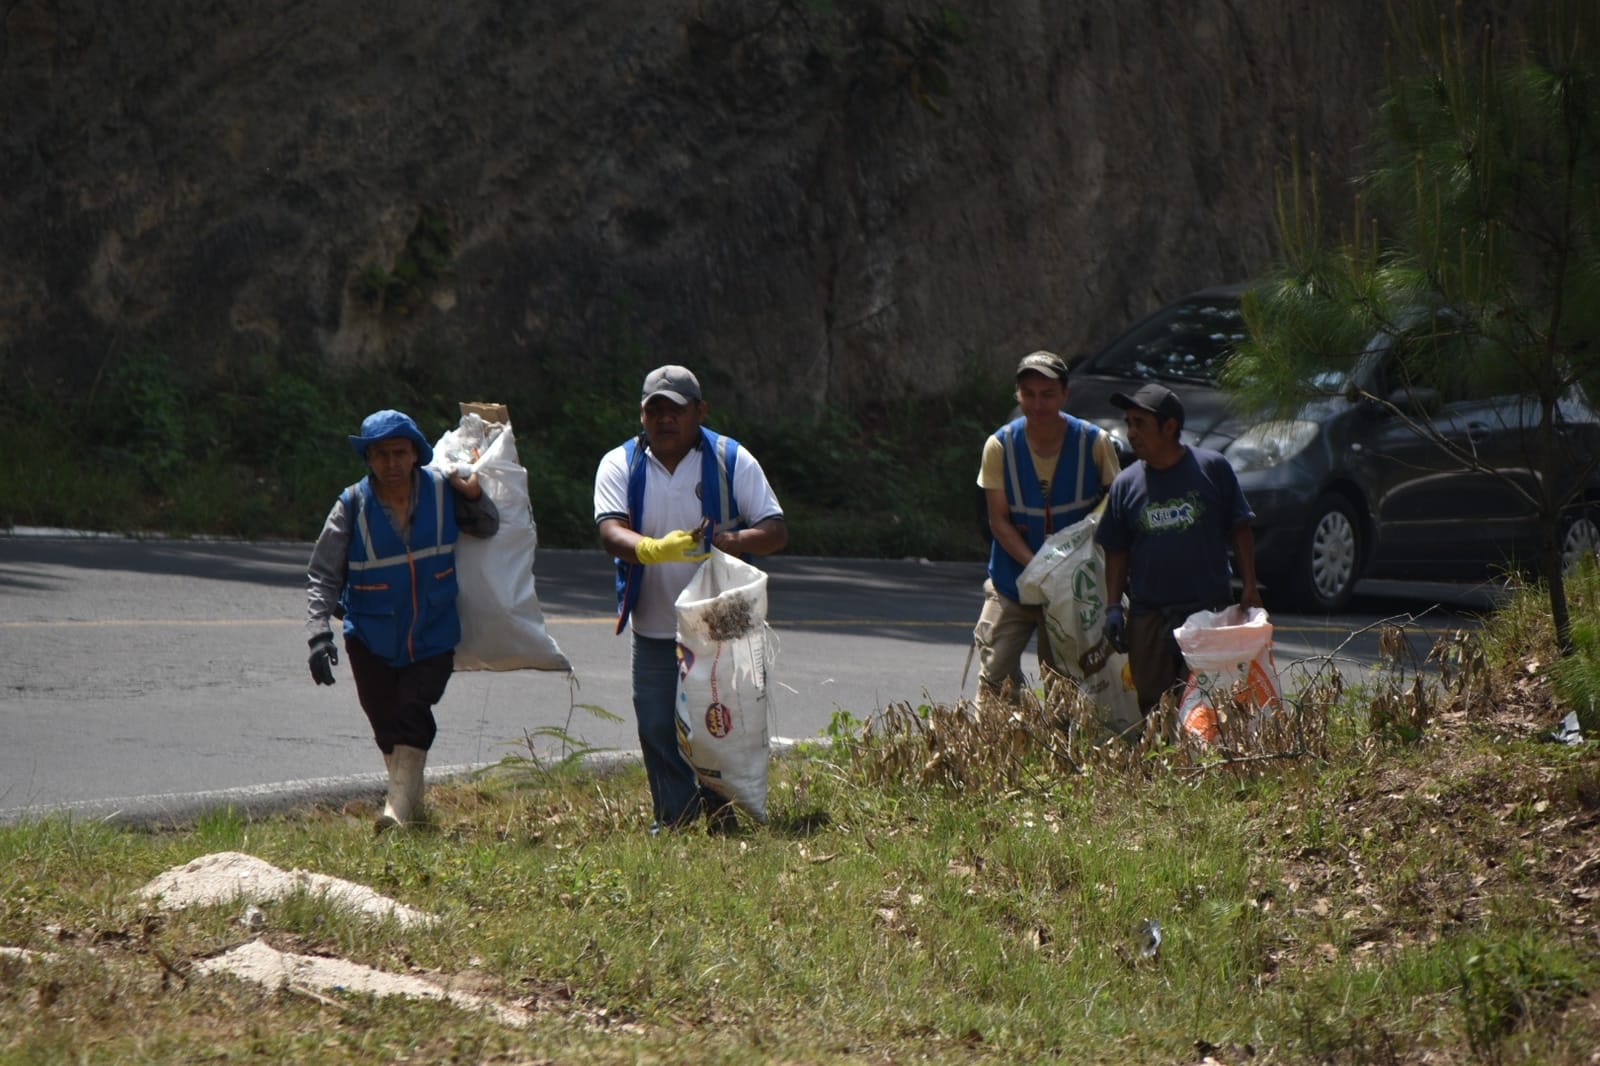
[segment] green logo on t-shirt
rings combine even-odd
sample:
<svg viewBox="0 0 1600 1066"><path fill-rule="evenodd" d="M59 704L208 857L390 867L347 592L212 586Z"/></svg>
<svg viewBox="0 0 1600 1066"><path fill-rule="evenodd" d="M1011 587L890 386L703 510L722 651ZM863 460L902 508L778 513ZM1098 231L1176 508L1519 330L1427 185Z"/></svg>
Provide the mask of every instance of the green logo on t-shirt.
<svg viewBox="0 0 1600 1066"><path fill-rule="evenodd" d="M1140 526L1146 533L1158 534L1188 530L1197 525L1203 513L1203 507L1197 491L1192 491L1185 497L1164 501L1147 503L1140 514Z"/></svg>

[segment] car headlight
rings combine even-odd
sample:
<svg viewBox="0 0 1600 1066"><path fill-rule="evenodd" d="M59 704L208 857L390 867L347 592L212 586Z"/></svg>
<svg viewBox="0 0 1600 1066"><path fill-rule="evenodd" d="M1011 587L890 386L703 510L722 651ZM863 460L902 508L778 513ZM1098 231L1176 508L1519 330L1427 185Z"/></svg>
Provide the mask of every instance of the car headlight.
<svg viewBox="0 0 1600 1066"><path fill-rule="evenodd" d="M1224 454L1237 473L1273 467L1291 458L1300 452L1316 438L1319 428L1317 423L1305 420L1279 420L1257 424L1242 434L1225 449Z"/></svg>

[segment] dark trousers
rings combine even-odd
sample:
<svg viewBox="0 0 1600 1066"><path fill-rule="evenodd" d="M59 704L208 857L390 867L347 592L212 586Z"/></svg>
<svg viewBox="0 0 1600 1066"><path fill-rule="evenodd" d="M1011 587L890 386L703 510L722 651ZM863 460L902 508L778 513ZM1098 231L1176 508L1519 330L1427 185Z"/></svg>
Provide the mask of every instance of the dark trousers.
<svg viewBox="0 0 1600 1066"><path fill-rule="evenodd" d="M1132 615L1127 622L1127 636L1129 664L1141 713L1149 714L1166 692L1171 691L1186 680L1186 666L1172 632L1173 627L1161 611Z"/></svg>
<svg viewBox="0 0 1600 1066"><path fill-rule="evenodd" d="M428 750L435 739L437 728L432 708L442 698L453 670L453 651L400 667L393 666L375 654L356 638L346 637L346 649L350 667L355 680L359 701L370 723L377 745L385 755L391 754L396 744Z"/></svg>
<svg viewBox="0 0 1600 1066"><path fill-rule="evenodd" d="M1176 689L1179 697L1188 676L1188 668L1172 631L1183 624L1190 615L1198 611L1224 609L1228 604L1195 603L1163 606L1135 605L1130 611L1127 623L1129 665L1142 714L1147 714L1156 706L1163 694Z"/></svg>

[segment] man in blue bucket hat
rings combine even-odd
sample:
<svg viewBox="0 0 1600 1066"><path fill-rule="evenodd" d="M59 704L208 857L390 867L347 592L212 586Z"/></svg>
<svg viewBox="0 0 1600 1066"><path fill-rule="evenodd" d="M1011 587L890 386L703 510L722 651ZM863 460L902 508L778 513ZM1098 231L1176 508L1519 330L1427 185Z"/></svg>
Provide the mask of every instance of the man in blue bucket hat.
<svg viewBox="0 0 1600 1066"><path fill-rule="evenodd" d="M317 540L308 568L308 629L311 675L318 685L333 685L339 657L329 617L342 617L345 645L359 698L389 772L385 807L375 826L379 832L414 822L420 810L427 753L437 733L433 707L442 697L453 669L454 649L460 638L454 553L459 532L486 538L498 530L499 514L472 471L443 474L427 468L434 451L413 420L399 410L380 410L366 417L349 444L368 464L368 476L342 490Z"/></svg>

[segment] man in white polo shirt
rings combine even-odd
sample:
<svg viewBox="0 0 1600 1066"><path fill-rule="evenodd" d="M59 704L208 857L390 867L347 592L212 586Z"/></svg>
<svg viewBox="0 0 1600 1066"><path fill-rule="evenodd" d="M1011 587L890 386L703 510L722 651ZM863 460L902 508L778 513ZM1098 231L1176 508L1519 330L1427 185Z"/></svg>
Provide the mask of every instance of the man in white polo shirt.
<svg viewBox="0 0 1600 1066"><path fill-rule="evenodd" d="M617 563L618 632L631 625L633 701L653 804L653 831L689 825L704 812L714 813L722 800L700 786L677 744L675 706L678 672L674 602L712 546L733 555L767 555L781 550L788 541L782 510L756 458L735 441L702 425L707 409L697 378L683 366L665 365L645 378L641 402L641 435L609 451L600 461L595 480L594 511L602 545Z"/></svg>

